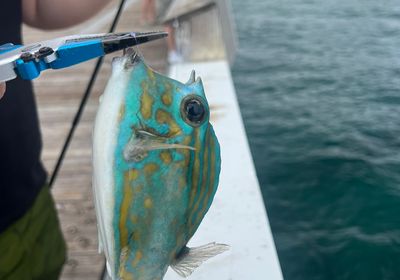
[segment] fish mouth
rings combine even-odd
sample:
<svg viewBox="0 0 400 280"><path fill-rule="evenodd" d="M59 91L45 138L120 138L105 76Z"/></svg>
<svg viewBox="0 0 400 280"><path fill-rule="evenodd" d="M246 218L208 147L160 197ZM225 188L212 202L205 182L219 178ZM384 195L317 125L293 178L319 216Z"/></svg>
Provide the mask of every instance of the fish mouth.
<svg viewBox="0 0 400 280"><path fill-rule="evenodd" d="M139 63L142 59L138 49L131 47L123 50L123 55L121 56L114 57L112 60L112 64L113 66L120 65L126 70L132 69L135 65Z"/></svg>
<svg viewBox="0 0 400 280"><path fill-rule="evenodd" d="M132 47L124 50L122 59L125 59L124 68L126 69L130 69L132 68L142 60L140 54L139 54L137 49L133 49Z"/></svg>
<svg viewBox="0 0 400 280"><path fill-rule="evenodd" d="M149 151L157 150L176 149L186 149L195 151L196 149L194 147L182 144L176 143L168 143L169 138L155 134L146 130L142 129L134 129L134 135L130 139L124 149L123 152L124 159L127 161L133 161L137 162L143 160L147 155Z"/></svg>

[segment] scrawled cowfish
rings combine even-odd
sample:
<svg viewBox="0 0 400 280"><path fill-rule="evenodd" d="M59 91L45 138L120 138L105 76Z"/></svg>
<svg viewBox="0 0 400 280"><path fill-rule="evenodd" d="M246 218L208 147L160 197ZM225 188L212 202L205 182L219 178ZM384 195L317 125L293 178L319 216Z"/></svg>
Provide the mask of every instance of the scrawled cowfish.
<svg viewBox="0 0 400 280"><path fill-rule="evenodd" d="M163 278L169 265L181 276L186 277L205 260L227 250L228 245L212 243L199 247L189 249L186 245L195 232L209 208L217 189L221 164L219 144L209 120L209 107L205 96L201 79L196 79L193 71L188 83L184 84L159 74L150 69L136 52L130 50L122 57L113 60L112 74L104 93L96 118L93 139L94 196L98 223L100 248L106 255L108 272L113 279L159 280Z"/></svg>

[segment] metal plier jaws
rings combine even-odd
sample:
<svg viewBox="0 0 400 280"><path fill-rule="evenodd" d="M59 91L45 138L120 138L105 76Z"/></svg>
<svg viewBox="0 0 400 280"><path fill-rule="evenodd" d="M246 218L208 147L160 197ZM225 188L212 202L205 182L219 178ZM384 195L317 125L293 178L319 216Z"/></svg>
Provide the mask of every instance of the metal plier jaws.
<svg viewBox="0 0 400 280"><path fill-rule="evenodd" d="M147 32L143 33L127 32L125 33L118 33L98 34L69 36L27 45L15 45L11 43L5 44L0 46L0 82L8 81L19 77L23 79L30 80L37 78L43 70L64 68L117 51L122 50L126 48L162 38L167 36L167 32Z"/></svg>

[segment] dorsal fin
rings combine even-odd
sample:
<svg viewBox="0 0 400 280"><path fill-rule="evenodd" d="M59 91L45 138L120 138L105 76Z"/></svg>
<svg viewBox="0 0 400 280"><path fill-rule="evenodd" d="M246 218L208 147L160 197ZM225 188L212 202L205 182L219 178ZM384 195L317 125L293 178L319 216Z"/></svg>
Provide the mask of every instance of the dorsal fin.
<svg viewBox="0 0 400 280"><path fill-rule="evenodd" d="M191 72L189 80L186 82L186 85L190 85L194 83L195 81L195 70L191 70L193 71Z"/></svg>

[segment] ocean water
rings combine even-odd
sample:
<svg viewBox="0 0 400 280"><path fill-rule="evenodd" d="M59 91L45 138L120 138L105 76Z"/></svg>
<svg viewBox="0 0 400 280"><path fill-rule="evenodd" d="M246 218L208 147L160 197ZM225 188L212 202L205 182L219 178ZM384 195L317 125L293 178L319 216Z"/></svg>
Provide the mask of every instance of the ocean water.
<svg viewBox="0 0 400 280"><path fill-rule="evenodd" d="M310 0L256 0L248 1L232 0L240 45L233 71L234 80L255 163L285 279L400 279L400 2L392 0L379 1L361 0L314 1Z"/></svg>

